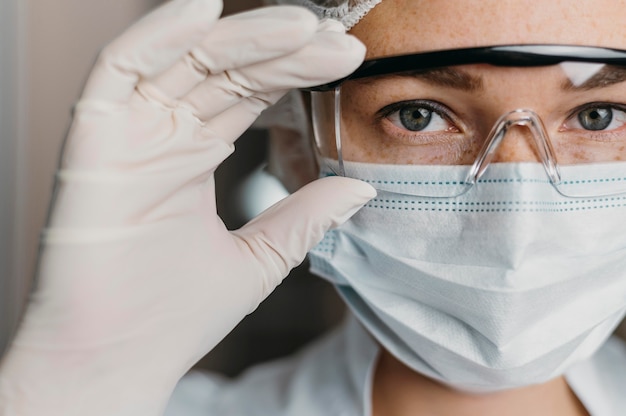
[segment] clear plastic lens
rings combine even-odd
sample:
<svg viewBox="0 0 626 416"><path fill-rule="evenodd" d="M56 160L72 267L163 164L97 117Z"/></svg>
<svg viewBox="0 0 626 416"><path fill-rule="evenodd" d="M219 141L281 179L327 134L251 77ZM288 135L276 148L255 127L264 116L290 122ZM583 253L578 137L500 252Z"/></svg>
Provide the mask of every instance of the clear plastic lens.
<svg viewBox="0 0 626 416"><path fill-rule="evenodd" d="M441 178L448 187L427 186L417 178L412 178L411 183L422 184L402 192L426 196L453 197L465 192L476 182L491 163L513 162L542 163L549 179L562 194L575 197L608 195L626 192L626 68L596 63L565 62L557 65L525 68L482 65L465 65L393 74L348 81L333 91L312 93L312 108L317 147L321 156L338 162L332 168L336 174L356 177L366 164L390 164L402 166L452 166L450 178ZM574 177L578 170L567 167L594 164L610 165L613 178L594 178L598 186L581 188L581 178ZM385 184L378 184L379 189L385 189Z"/></svg>

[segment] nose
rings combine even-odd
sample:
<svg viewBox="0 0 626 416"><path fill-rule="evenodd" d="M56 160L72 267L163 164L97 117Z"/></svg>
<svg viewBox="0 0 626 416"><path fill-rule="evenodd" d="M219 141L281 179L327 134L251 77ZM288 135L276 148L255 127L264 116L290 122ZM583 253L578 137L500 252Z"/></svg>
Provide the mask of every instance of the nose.
<svg viewBox="0 0 626 416"><path fill-rule="evenodd" d="M540 162L541 158L538 151L534 136L527 126L521 125L514 125L509 128L498 146L495 150L492 162Z"/></svg>

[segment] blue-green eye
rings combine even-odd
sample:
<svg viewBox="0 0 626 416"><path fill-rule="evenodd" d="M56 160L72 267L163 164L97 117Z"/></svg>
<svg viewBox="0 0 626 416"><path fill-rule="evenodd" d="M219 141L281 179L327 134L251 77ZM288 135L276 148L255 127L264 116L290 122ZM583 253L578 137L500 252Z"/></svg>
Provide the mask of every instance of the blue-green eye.
<svg viewBox="0 0 626 416"><path fill-rule="evenodd" d="M433 112L423 107L414 107L410 106L402 109L398 112L398 117L400 122L403 126L409 130L414 131L421 131L425 129L429 125L431 121L433 116Z"/></svg>
<svg viewBox="0 0 626 416"><path fill-rule="evenodd" d="M595 131L599 130L603 130L610 126L611 122L613 118L613 112L611 108L606 108L598 107L596 108L589 108L582 111L578 113L578 120L580 124L584 129L589 130Z"/></svg>
<svg viewBox="0 0 626 416"><path fill-rule="evenodd" d="M597 132L615 130L626 125L626 110L615 105L599 103L592 103L576 111L565 124L566 127L581 130Z"/></svg>
<svg viewBox="0 0 626 416"><path fill-rule="evenodd" d="M399 128L413 132L424 132L445 131L450 129L451 123L433 106L427 105L423 103L412 103L400 103L391 108L386 117L393 125Z"/></svg>

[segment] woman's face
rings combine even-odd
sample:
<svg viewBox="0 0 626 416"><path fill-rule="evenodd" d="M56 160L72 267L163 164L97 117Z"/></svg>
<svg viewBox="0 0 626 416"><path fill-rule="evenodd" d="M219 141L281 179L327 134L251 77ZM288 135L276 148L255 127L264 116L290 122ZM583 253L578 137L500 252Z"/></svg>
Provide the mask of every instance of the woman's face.
<svg viewBox="0 0 626 416"><path fill-rule="evenodd" d="M560 44L600 46L626 50L626 1L615 0L384 0L360 21L350 32L367 45L367 59L435 50L505 44ZM589 101L586 97L562 96L553 84L544 87L538 80L547 80L529 71L499 71L495 68L487 68L490 75L483 91L449 91L438 97L467 121L466 125L454 126L447 125L433 126L452 135L440 136L444 142L452 143L455 135L464 127L475 137L485 137L499 116L508 111L518 108L531 108L541 113L543 121L555 133L568 124L569 111ZM342 95L345 127L355 133L343 135L355 137L352 147L344 142L344 156L350 159L367 162L380 162L379 155L388 153L391 163L446 163L449 155L456 154L458 163L471 164L480 143L456 149L445 148L417 161L409 157L413 153L404 151L390 152L385 148L392 139L402 138L403 132L396 130L398 123L390 123L388 117L380 117L380 110L391 104L423 97L407 81L389 82L381 89L372 84L353 82L344 83ZM535 150L529 140L508 141L501 145L495 160L537 160ZM333 121L332 105L326 105L327 114L323 116L329 121L318 126L322 133L318 140L322 155L337 158ZM574 146L569 146L565 155L592 159L601 153L583 154ZM615 111L616 122L626 124L626 112ZM377 141L364 141L373 134L385 139ZM624 97L608 97L613 101L626 101L626 92ZM286 141L281 139L276 147L283 147ZM312 174L304 183L315 178ZM484 71L484 66L476 71Z"/></svg>
<svg viewBox="0 0 626 416"><path fill-rule="evenodd" d="M344 160L375 163L414 164L472 164L494 124L501 115L517 109L530 109L539 114L555 147L559 163L570 164L626 160L626 148L613 139L626 136L626 82L612 84L611 88L568 88L568 70L589 71L588 67L560 65L536 68L503 68L483 64L451 67L455 77L461 75L473 81L462 86L446 85L410 76L392 76L350 81L343 84L341 93L342 111L342 143ZM511 44L556 44L597 46L626 49L626 1L605 0L384 0L350 31L367 45L367 59L437 50ZM540 161L538 148L527 131L519 129L506 137L525 136L525 140L504 140L494 161ZM331 111L326 117L324 139L320 140L323 155L337 158ZM598 117L605 117L613 117L603 128ZM626 71L612 72L612 76L626 77Z"/></svg>

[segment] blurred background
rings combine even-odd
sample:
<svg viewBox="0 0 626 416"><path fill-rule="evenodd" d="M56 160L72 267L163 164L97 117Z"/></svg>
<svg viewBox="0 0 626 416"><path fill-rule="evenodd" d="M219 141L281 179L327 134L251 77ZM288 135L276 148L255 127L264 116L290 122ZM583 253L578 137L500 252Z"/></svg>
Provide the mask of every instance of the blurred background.
<svg viewBox="0 0 626 416"><path fill-rule="evenodd" d="M37 251L39 233L45 220L61 143L69 125L71 107L79 96L82 86L99 50L133 21L159 4L162 0L93 1L87 0L0 0L0 155L0 302L0 350L5 348L16 325L31 284ZM307 274L307 264L302 264L254 314L244 320L228 338L197 365L233 376L253 363L288 354L336 323L342 315L343 307L328 284ZM237 228L245 221L232 195L240 181L264 161L267 153L267 136L264 131L256 130L247 132L237 143L237 150L220 168L217 174L218 208L229 229ZM262 0L225 0L224 15L259 6Z"/></svg>
<svg viewBox="0 0 626 416"><path fill-rule="evenodd" d="M99 49L137 18L162 1L158 0L95 1L91 0L0 0L0 189L0 327L0 350L5 347L15 327L29 290L34 270L39 231L44 223L60 146L69 123L71 106L79 96L80 90ZM343 315L343 307L330 286L321 280L308 275L306 263L297 269L255 313L246 319L208 356L199 363L200 367L235 375L251 364L290 353L335 324ZM239 227L244 220L232 194L242 179L263 162L267 154L267 133L257 130L246 133L237 143L237 151L220 168L217 175L218 205L220 214L230 228ZM225 0L225 15L258 6L261 0ZM623 323L620 332L626 335L626 327Z"/></svg>

